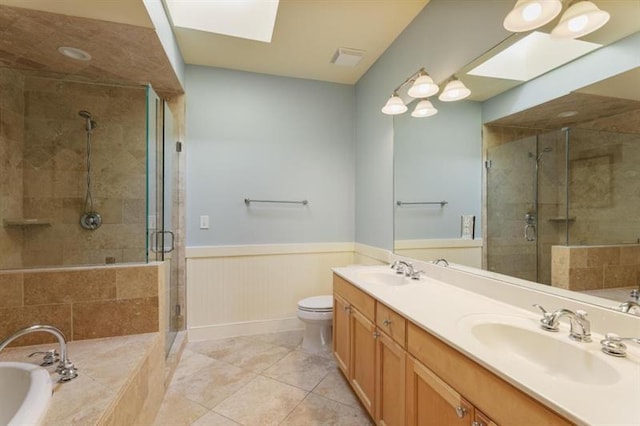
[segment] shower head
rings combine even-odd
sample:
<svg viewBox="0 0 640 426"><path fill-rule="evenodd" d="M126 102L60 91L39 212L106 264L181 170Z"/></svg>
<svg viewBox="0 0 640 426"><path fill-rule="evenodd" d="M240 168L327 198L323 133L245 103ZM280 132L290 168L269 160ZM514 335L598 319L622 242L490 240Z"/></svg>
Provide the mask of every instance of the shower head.
<svg viewBox="0 0 640 426"><path fill-rule="evenodd" d="M551 147L547 147L543 149L537 157L536 160L538 163L544 154L552 151L552 149Z"/></svg>
<svg viewBox="0 0 640 426"><path fill-rule="evenodd" d="M529 152L528 155L529 158L535 158L535 161L538 163L544 154L552 151L553 149L550 147L545 147L537 156L537 158L534 153Z"/></svg>
<svg viewBox="0 0 640 426"><path fill-rule="evenodd" d="M80 116L86 119L86 132L90 132L97 127L97 123L92 119L92 114L89 112L85 110L80 110L78 114Z"/></svg>

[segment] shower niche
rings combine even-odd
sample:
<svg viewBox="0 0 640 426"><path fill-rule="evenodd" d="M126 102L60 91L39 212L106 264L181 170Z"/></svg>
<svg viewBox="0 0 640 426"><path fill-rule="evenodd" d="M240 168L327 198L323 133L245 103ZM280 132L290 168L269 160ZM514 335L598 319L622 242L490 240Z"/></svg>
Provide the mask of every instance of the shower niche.
<svg viewBox="0 0 640 426"><path fill-rule="evenodd" d="M148 114L156 115L155 102L148 105L151 87L101 84L66 79L8 68L0 68L0 81L3 101L0 131L0 269L143 262L148 261L148 220L157 216L154 210L162 206L162 200L155 200L156 177L148 178L148 163L156 163L159 157L157 137L162 135L162 128L148 128L148 122L157 123L158 119L148 120Z"/></svg>

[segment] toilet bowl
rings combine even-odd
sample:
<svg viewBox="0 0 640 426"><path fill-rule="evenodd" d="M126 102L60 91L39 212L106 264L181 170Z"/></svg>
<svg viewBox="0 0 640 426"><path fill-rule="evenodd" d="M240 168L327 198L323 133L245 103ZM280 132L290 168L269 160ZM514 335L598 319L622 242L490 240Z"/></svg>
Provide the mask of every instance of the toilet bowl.
<svg viewBox="0 0 640 426"><path fill-rule="evenodd" d="M300 320L305 323L305 330L302 345L302 349L308 352L331 352L332 332L333 304L333 299L331 295L325 295L306 298L299 301L298 304L297 315Z"/></svg>

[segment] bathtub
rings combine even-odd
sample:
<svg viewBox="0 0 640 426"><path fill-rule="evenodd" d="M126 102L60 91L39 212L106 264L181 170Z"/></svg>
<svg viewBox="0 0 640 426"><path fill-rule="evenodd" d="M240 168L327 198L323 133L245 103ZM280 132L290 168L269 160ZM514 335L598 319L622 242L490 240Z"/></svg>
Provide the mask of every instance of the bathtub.
<svg viewBox="0 0 640 426"><path fill-rule="evenodd" d="M52 384L49 372L43 368L29 363L13 362L0 362L0 425L38 425L43 418L48 408L52 393Z"/></svg>

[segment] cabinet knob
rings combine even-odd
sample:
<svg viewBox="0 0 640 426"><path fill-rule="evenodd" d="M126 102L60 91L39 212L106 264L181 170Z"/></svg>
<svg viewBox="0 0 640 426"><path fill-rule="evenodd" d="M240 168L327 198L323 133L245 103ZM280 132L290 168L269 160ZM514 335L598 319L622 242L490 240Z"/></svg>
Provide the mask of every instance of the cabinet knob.
<svg viewBox="0 0 640 426"><path fill-rule="evenodd" d="M473 421L472 424L472 426L488 426L482 421Z"/></svg>
<svg viewBox="0 0 640 426"><path fill-rule="evenodd" d="M390 325L392 321L388 319L384 319L383 321L383 325L388 326Z"/></svg>
<svg viewBox="0 0 640 426"><path fill-rule="evenodd" d="M373 334L373 338L376 339L380 336L380 333L378 331L374 331Z"/></svg>
<svg viewBox="0 0 640 426"><path fill-rule="evenodd" d="M351 311L351 307L352 306L348 305L343 307L344 311L350 313Z"/></svg>
<svg viewBox="0 0 640 426"><path fill-rule="evenodd" d="M467 409L465 407L459 406L455 408L456 414L459 418L463 418L467 413Z"/></svg>

